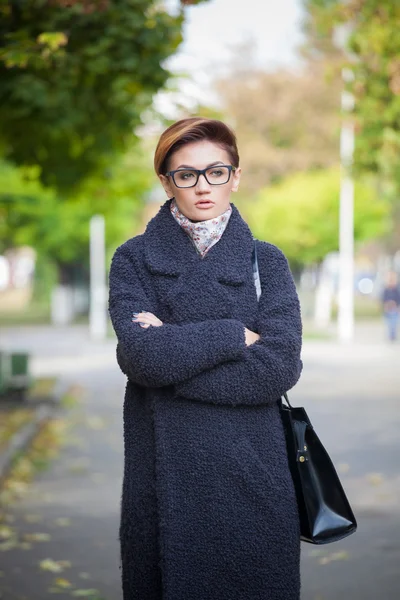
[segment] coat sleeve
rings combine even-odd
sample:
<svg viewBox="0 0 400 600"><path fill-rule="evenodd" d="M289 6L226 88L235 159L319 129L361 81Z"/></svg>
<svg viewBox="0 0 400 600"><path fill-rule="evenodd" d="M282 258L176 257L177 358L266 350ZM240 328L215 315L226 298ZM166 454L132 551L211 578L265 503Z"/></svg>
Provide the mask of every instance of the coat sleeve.
<svg viewBox="0 0 400 600"><path fill-rule="evenodd" d="M146 310L155 314L155 310L148 298L138 277L134 263L125 245L124 245L117 249L111 264L109 280L110 289L109 298L109 311L112 323L118 339L117 359L122 371L134 382L147 387L161 387L178 383L226 361L238 360L246 350L244 325L235 319L215 320L183 325L164 324L159 327L142 328L136 323L132 322L132 313Z"/></svg>
<svg viewBox="0 0 400 600"><path fill-rule="evenodd" d="M248 347L239 361L222 364L200 374L175 386L176 395L190 399L218 404L236 405L243 404L248 405L265 404L276 400L295 385L301 375L302 363L300 358L302 335L302 328L299 302L294 282L286 258L280 250L272 245L259 243L259 262L262 293L259 303L256 329L260 336L260 340Z"/></svg>

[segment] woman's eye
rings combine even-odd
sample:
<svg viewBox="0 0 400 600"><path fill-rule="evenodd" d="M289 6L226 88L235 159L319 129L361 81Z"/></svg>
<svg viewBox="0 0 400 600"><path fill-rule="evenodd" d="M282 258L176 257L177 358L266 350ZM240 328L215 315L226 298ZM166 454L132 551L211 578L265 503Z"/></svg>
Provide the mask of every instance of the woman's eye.
<svg viewBox="0 0 400 600"><path fill-rule="evenodd" d="M180 172L179 174L178 172L179 179L183 180L187 180L195 176L193 172Z"/></svg>
<svg viewBox="0 0 400 600"><path fill-rule="evenodd" d="M210 175L213 177L221 177L223 173L224 172L220 169L215 169L211 171Z"/></svg>

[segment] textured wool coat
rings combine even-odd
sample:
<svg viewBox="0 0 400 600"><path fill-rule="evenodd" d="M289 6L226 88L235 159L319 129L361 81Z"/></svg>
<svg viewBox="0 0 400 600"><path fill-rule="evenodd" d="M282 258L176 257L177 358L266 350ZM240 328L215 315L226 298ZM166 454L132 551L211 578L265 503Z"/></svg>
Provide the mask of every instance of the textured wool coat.
<svg viewBox="0 0 400 600"><path fill-rule="evenodd" d="M253 241L251 232L234 205L232 216L221 239L202 260L189 238L172 217L168 200L148 225L144 234L133 238L117 249L111 265L109 311L118 338L117 359L128 379L124 407L125 460L120 535L124 600L299 600L300 533L295 494L288 466L283 429L276 400L296 383L301 373L301 322L298 298L286 259L279 249L269 243L257 242L262 295L258 304L253 278L251 258ZM145 329L131 321L133 312L152 311L165 324ZM244 326L260 334L260 340L248 348L245 343Z"/></svg>

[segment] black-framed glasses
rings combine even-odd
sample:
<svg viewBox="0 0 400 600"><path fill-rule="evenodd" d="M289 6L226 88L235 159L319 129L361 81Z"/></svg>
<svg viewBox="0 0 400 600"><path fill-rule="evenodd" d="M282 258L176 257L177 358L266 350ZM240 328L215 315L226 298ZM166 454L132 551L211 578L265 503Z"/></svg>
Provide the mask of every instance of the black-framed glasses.
<svg viewBox="0 0 400 600"><path fill-rule="evenodd" d="M181 188L189 188L197 185L200 175L204 176L207 182L211 185L222 185L227 183L231 176L231 172L236 170L236 167L229 165L216 165L218 166L209 167L202 170L182 168L165 173L166 176L171 176L176 187Z"/></svg>

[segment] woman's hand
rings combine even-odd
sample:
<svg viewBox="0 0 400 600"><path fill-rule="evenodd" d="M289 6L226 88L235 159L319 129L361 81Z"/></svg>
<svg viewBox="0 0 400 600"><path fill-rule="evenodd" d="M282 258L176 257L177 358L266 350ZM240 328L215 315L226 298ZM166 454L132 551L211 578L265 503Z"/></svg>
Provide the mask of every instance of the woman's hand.
<svg viewBox="0 0 400 600"><path fill-rule="evenodd" d="M245 342L247 346L249 346L253 344L259 340L260 339L260 335L246 328L245 329Z"/></svg>
<svg viewBox="0 0 400 600"><path fill-rule="evenodd" d="M142 312L138 313L133 313L132 322L138 323L142 328L147 328L151 326L162 326L163 322L160 320L153 314L149 312Z"/></svg>

